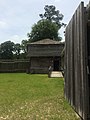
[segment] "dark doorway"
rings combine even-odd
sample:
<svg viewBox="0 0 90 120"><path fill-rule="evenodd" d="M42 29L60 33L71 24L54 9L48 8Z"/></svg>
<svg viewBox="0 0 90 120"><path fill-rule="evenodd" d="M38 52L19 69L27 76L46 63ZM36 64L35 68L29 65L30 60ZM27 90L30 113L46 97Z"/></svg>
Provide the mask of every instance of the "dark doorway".
<svg viewBox="0 0 90 120"><path fill-rule="evenodd" d="M54 71L59 71L59 60L54 60Z"/></svg>

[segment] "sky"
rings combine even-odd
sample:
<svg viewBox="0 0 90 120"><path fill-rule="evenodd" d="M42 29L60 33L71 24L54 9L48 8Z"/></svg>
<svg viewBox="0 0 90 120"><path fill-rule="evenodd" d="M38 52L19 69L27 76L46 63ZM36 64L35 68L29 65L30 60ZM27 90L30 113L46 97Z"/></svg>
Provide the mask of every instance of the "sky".
<svg viewBox="0 0 90 120"><path fill-rule="evenodd" d="M31 28L35 22L36 24L38 20L40 20L39 14L42 13L44 13L44 6L47 5L54 5L58 11L59 10L64 16L63 22L67 24L69 24L68 23L76 9L80 3L82 1L84 1L85 7L89 2L89 0L4 0L0 0L0 43L2 43L9 40L15 43L22 43L20 42L24 39L28 39L27 36L27 32L28 34L31 30ZM63 28L60 32L60 34L63 38L64 40L63 32Z"/></svg>

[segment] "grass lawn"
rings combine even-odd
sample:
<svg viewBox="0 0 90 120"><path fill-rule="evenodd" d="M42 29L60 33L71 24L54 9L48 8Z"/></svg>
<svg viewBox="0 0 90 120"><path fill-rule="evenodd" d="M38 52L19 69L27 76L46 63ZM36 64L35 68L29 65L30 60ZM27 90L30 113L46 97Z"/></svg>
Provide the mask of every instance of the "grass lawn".
<svg viewBox="0 0 90 120"><path fill-rule="evenodd" d="M35 75L37 74L32 75L19 73L10 74L8 73L6 74L0 74L0 120L78 120L80 119L76 117L75 113L72 109L64 99L63 91L64 83L63 79L57 78L48 78L48 76L46 75Z"/></svg>

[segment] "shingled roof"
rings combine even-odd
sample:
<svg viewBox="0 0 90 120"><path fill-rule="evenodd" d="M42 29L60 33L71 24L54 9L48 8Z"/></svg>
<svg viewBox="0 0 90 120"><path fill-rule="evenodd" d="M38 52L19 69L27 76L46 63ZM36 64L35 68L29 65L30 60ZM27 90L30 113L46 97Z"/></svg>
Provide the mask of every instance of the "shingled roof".
<svg viewBox="0 0 90 120"><path fill-rule="evenodd" d="M59 41L57 41L49 39L45 39L35 42L29 44L61 44L61 42Z"/></svg>

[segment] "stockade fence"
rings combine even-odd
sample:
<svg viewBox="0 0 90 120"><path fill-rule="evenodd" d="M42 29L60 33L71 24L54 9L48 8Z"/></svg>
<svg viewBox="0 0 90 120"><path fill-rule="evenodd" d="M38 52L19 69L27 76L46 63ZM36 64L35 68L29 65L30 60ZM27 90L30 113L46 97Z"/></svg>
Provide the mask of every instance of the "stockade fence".
<svg viewBox="0 0 90 120"><path fill-rule="evenodd" d="M86 6L88 7L84 7L84 2L81 2L79 6L72 17L72 18L66 28L65 39L65 97L69 103L83 120L90 120L90 3Z"/></svg>
<svg viewBox="0 0 90 120"><path fill-rule="evenodd" d="M6 73L11 72L9 73L16 72L27 72L29 64L29 60L25 59L26 60L0 60L0 73L5 73L8 72Z"/></svg>

